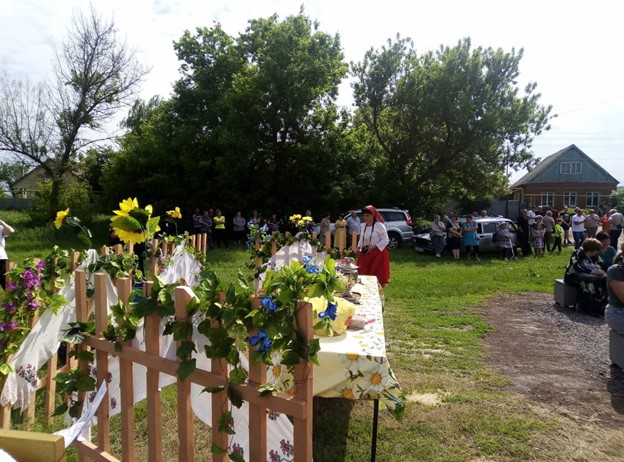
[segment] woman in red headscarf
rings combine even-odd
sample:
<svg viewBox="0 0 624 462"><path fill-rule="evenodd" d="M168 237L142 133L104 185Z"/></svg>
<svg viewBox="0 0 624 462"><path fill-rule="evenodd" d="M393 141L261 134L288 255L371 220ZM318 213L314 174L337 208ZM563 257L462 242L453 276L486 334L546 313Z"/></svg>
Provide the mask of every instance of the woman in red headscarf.
<svg viewBox="0 0 624 462"><path fill-rule="evenodd" d="M386 228L383 219L377 210L371 205L367 205L362 212L362 221L358 248L359 254L357 262L358 266L358 274L363 275L372 275L377 276L380 286L385 287L389 281L390 275L389 256L387 248L389 240Z"/></svg>

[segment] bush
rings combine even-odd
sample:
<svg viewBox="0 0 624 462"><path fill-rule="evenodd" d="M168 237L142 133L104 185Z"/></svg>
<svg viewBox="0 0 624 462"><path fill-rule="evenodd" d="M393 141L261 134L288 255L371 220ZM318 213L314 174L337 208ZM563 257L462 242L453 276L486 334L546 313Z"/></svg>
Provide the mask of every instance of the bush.
<svg viewBox="0 0 624 462"><path fill-rule="evenodd" d="M93 212L91 197L91 188L87 183L74 177L67 177L63 181L58 200L59 208L55 210L52 204L52 180L46 180L39 183L33 202L33 207L31 213L34 220L41 222L47 222L54 219L58 210L64 210L69 208L72 216L76 216L82 221L86 223L90 222L92 218Z"/></svg>

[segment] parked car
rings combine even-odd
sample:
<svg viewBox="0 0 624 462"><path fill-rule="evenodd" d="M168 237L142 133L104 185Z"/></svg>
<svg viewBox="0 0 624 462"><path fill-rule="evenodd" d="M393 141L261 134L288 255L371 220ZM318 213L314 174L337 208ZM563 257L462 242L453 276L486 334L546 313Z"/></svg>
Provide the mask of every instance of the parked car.
<svg viewBox="0 0 624 462"><path fill-rule="evenodd" d="M376 208L383 218L388 234L389 240L388 249L394 249L404 242L410 242L414 236L414 232L412 226L412 220L408 210L397 208ZM335 230L335 224L332 222L330 229L332 236ZM361 209L355 209L358 215L362 220L362 214ZM350 216L350 212L343 213L344 220Z"/></svg>
<svg viewBox="0 0 624 462"><path fill-rule="evenodd" d="M513 246L517 248L518 242L517 229L513 221L507 218L499 217L476 217L474 220L478 227L477 234L480 240L479 243L480 252L492 252L497 250L496 244L492 242L492 236L496 231L502 222L507 222L511 233ZM430 231L426 231L415 235L413 239L413 246L416 251L426 253L434 253L433 247L431 241ZM460 218L458 222L462 223L466 222L465 218Z"/></svg>

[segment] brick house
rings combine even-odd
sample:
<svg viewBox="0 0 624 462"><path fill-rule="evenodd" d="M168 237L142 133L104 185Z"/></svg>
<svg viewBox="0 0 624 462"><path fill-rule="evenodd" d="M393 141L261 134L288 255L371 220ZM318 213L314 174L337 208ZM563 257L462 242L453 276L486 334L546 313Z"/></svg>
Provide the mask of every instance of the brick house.
<svg viewBox="0 0 624 462"><path fill-rule="evenodd" d="M605 203L607 198L617 187L619 181L612 176L576 146L573 144L545 158L533 169L510 187L513 192L513 198L528 206L547 206L559 210L569 207L593 208L597 209Z"/></svg>

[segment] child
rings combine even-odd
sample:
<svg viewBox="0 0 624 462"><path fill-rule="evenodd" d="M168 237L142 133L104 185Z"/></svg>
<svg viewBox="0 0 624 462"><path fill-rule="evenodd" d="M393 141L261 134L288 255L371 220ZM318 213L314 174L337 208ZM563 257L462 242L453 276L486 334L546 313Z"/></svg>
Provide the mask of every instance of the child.
<svg viewBox="0 0 624 462"><path fill-rule="evenodd" d="M564 219L558 218L554 227L553 232L554 243L552 248L552 252L553 251L558 248L558 252L561 253L562 247L562 242L564 231L562 224Z"/></svg>
<svg viewBox="0 0 624 462"><path fill-rule="evenodd" d="M535 218L535 223L532 229L533 247L535 251L535 255L539 256L543 255L544 243L545 228L542 222L542 217L538 215Z"/></svg>

